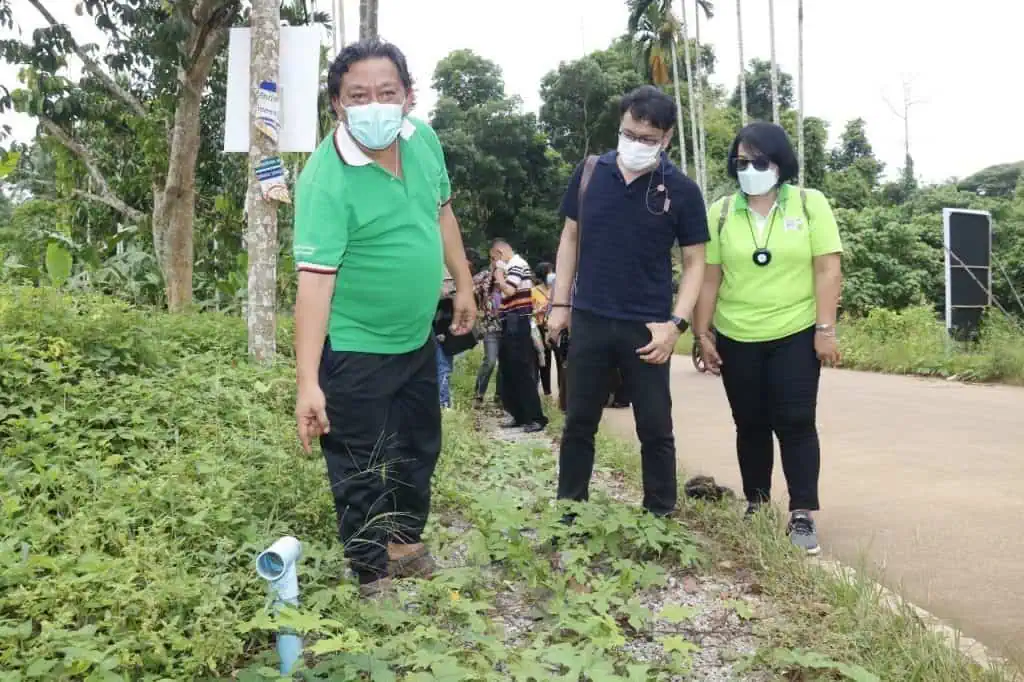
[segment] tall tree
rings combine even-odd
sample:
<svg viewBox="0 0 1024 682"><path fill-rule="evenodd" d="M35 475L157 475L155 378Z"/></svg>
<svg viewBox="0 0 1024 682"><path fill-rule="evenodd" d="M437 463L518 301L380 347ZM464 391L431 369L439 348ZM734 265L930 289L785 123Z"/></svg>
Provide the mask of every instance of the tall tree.
<svg viewBox="0 0 1024 682"><path fill-rule="evenodd" d="M695 14L695 39L696 57L694 61L694 75L697 91L697 119L699 134L699 149L695 153L700 162L700 186L706 190L708 186L707 157L707 138L704 111L704 79L701 66L700 16L702 11L707 19L711 19L713 15L713 3L709 0L694 0Z"/></svg>
<svg viewBox="0 0 1024 682"><path fill-rule="evenodd" d="M193 242L196 161L200 151L200 111L203 91L227 36L227 30L241 13L241 0L182 0L173 3L148 0L84 0L78 5L92 17L107 39L109 52L101 61L95 57L95 46L83 46L40 0L27 0L46 20L48 27L34 32L32 46L13 40L0 41L0 54L7 62L28 64L21 74L24 87L11 94L15 108L36 117L41 131L64 147L81 164L89 179L87 186L72 188L76 197L100 203L119 213L130 224L151 223L154 249L165 283L167 306L172 310L182 310L192 302ZM132 130L137 144L146 149L146 177L150 185L149 201L136 197L130 201L116 192L111 179L123 169L101 149L95 148L83 134L85 122L105 118L109 124ZM68 76L67 63L72 54L84 64L84 75L77 83Z"/></svg>
<svg viewBox="0 0 1024 682"><path fill-rule="evenodd" d="M256 107L262 83L269 82L277 84L279 79L280 9L279 0L254 0L250 15L251 39L250 88L250 174L247 198L248 220L246 243L248 254L248 294L247 299L248 349L250 357L262 364L272 364L276 353L276 294L278 239L277 202L262 194L260 183L253 172L263 160L277 157L277 144L257 127Z"/></svg>
<svg viewBox="0 0 1024 682"><path fill-rule="evenodd" d="M748 122L747 95L746 84L746 63L744 58L743 41L742 0L736 0L737 18L737 40L739 55L739 64L738 87L740 99L741 123L745 127Z"/></svg>
<svg viewBox="0 0 1024 682"><path fill-rule="evenodd" d="M453 99L461 108L465 109L494 100L503 98L505 93L503 77L500 67L496 63L480 57L468 49L454 51L442 59L435 68L432 85L435 91Z"/></svg>
<svg viewBox="0 0 1024 682"><path fill-rule="evenodd" d="M779 87L778 67L777 62L775 44L774 0L768 0L769 14L770 48L771 74L772 114L772 121L776 124L780 124Z"/></svg>
<svg viewBox="0 0 1024 682"><path fill-rule="evenodd" d="M797 122L798 136L799 185L803 188L805 180L805 161L804 118L805 105L804 98L804 46L803 37L804 23L803 0L798 0L798 117Z"/></svg>
<svg viewBox="0 0 1024 682"><path fill-rule="evenodd" d="M747 93L748 111L749 117L754 120L769 121L773 115L772 78L772 69L770 61L753 58L750 62L750 67L744 74ZM786 110L791 109L794 103L794 92L793 77L785 72L778 72L777 98L780 114ZM741 106L741 90L738 86L730 98L730 105L738 110Z"/></svg>
<svg viewBox="0 0 1024 682"><path fill-rule="evenodd" d="M687 173L685 134L683 134L681 93L678 69L677 43L680 25L671 8L672 0L629 0L630 15L628 22L629 35L644 57L645 65L649 72L651 79L655 84L664 85L668 83L668 70L665 66L665 57L666 47L671 57L672 75L677 113L680 120L678 127L680 158L680 168ZM696 149L697 141L695 119L693 119L693 94L690 80L689 50L684 48L685 62L687 73L687 82L690 89L690 106L691 118L694 124L694 134L693 141ZM684 25L683 36L685 42L685 11L683 17Z"/></svg>
<svg viewBox="0 0 1024 682"><path fill-rule="evenodd" d="M359 34L360 40L364 40L378 37L378 0L360 0L360 30Z"/></svg>

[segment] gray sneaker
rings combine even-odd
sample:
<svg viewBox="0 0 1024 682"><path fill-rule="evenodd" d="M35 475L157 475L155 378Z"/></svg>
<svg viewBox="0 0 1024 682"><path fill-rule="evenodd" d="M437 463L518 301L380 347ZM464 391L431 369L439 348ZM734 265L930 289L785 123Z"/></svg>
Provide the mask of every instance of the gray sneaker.
<svg viewBox="0 0 1024 682"><path fill-rule="evenodd" d="M792 512L787 529L787 533L792 544L801 549L810 555L816 555L820 553L821 549L818 543L815 523L809 512L803 511Z"/></svg>

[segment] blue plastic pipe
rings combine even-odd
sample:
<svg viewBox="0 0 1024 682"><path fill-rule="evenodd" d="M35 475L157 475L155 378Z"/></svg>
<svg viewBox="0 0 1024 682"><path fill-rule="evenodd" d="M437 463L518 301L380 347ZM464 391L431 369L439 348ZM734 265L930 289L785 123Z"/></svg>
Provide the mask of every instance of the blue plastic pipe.
<svg viewBox="0 0 1024 682"><path fill-rule="evenodd" d="M299 591L296 565L301 553L301 544L295 537L285 536L280 538L258 556L256 562L257 573L268 582L274 595L273 609L276 614L284 604L298 606ZM300 636L283 628L278 634L277 647L280 663L280 674L289 675L302 653L302 640Z"/></svg>

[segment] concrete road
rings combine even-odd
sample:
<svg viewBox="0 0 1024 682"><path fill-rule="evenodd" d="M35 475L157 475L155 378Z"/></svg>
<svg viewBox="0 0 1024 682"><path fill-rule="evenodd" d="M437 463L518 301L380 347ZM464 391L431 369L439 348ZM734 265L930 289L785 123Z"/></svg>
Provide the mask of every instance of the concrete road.
<svg viewBox="0 0 1024 682"><path fill-rule="evenodd" d="M881 571L881 582L1005 656L1024 664L1024 388L967 385L950 382L827 369L823 377L819 405L819 423L822 446L821 505L818 535L826 553L855 568L865 565ZM742 494L735 454L734 428L720 379L696 373L687 356L676 356L672 369L675 430L680 468L688 475L708 474ZM604 422L614 433L636 439L631 410L606 410ZM788 500L777 454L773 498L785 504Z"/></svg>

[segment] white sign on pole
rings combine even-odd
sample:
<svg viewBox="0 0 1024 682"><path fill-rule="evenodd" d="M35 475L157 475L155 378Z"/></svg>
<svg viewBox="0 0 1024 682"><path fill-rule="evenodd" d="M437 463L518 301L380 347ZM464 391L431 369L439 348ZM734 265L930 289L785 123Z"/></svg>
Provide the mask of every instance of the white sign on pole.
<svg viewBox="0 0 1024 682"><path fill-rule="evenodd" d="M315 26L290 27L282 25L280 36L280 59L278 89L280 96L280 132L278 148L280 152L313 152L317 143L317 111L319 86L320 28ZM248 153L250 142L250 28L234 28L230 30L225 115L224 152Z"/></svg>

